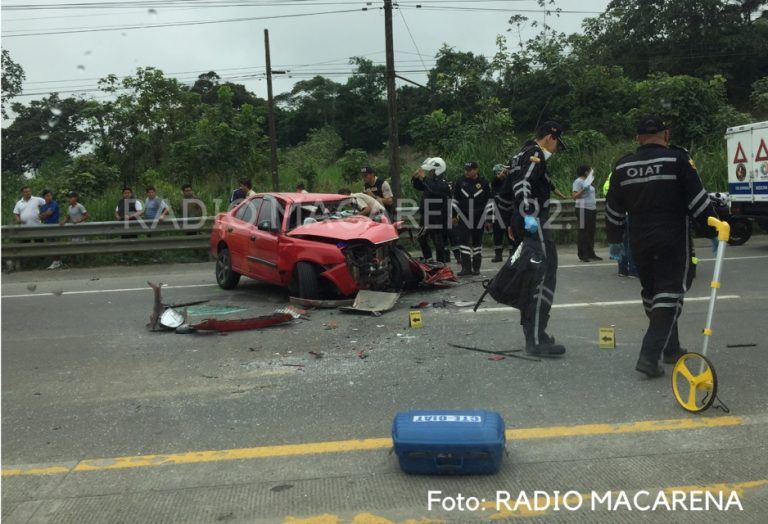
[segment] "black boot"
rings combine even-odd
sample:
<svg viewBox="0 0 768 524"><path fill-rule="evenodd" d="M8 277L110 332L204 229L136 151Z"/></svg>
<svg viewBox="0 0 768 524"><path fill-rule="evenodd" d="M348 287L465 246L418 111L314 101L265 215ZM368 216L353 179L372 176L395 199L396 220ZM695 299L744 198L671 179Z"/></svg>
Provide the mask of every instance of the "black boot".
<svg viewBox="0 0 768 524"><path fill-rule="evenodd" d="M637 362L635 369L640 372L645 374L649 378L656 378L660 377L664 375L664 369L659 365L658 361L653 361L646 358L641 355Z"/></svg>
<svg viewBox="0 0 768 524"><path fill-rule="evenodd" d="M475 275L480 275L480 270L482 259L482 254L477 254L472 257L472 274Z"/></svg>
<svg viewBox="0 0 768 524"><path fill-rule="evenodd" d="M503 248L495 248L494 251L495 251L495 255L491 262L495 262L494 263L502 262Z"/></svg>
<svg viewBox="0 0 768 524"><path fill-rule="evenodd" d="M542 341L537 345L532 341L527 341L525 350L527 354L548 358L558 357L565 354L566 348L562 345L545 343Z"/></svg>
<svg viewBox="0 0 768 524"><path fill-rule="evenodd" d="M566 352L566 348L564 346L554 343L554 338L548 336L549 340L545 340L539 337L539 342L537 345L533 335L533 326L529 327L524 324L523 329L526 339L526 345L525 350L527 354L548 358L561 356Z"/></svg>
<svg viewBox="0 0 768 524"><path fill-rule="evenodd" d="M458 274L458 276L467 276L472 275L471 264L471 255L463 253L461 255L461 270Z"/></svg>

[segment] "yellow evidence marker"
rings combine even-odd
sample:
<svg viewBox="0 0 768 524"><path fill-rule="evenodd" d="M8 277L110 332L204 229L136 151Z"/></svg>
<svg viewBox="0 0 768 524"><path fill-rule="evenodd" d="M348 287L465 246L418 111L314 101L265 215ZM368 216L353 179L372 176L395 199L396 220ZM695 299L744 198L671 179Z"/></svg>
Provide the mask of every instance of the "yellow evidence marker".
<svg viewBox="0 0 768 524"><path fill-rule="evenodd" d="M600 349L615 349L616 345L615 340L615 331L614 327L610 327L606 328L599 328L599 335L598 340Z"/></svg>
<svg viewBox="0 0 768 524"><path fill-rule="evenodd" d="M421 311L416 310L409 312L409 327L414 328L420 328L423 326L422 321L422 316Z"/></svg>

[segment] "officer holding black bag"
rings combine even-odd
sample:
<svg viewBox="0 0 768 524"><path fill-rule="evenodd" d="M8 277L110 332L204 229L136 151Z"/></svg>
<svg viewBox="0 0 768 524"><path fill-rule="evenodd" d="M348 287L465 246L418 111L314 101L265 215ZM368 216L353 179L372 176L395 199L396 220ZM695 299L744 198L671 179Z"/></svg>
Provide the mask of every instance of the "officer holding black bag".
<svg viewBox="0 0 768 524"><path fill-rule="evenodd" d="M688 290L693 278L689 231L691 219L696 220L707 235L714 236L715 230L707 225L707 218L716 214L700 179L694 162L685 149L669 146L670 129L658 115L647 115L637 123L637 139L640 145L635 152L620 159L615 166L606 200L606 229L612 257L620 254L626 214L630 216L629 229L631 248L642 286L641 295L649 323L635 369L651 378L659 377L665 374L658 361L663 356L664 363L674 363L685 351L681 349L678 337L677 321L682 309L684 293Z"/></svg>
<svg viewBox="0 0 768 524"><path fill-rule="evenodd" d="M527 141L521 150L509 163L509 174L502 194L513 195L515 204L510 219L513 223L507 224L516 239L522 238L522 245L511 259L489 285L488 292L494 296L494 285L498 288L510 283L504 282L503 273L506 266L517 264L524 274L516 278L516 284L512 289L522 296L507 298L507 303L513 303L521 312L521 321L526 341L526 353L546 357L562 356L566 350L564 346L555 343L555 339L546 333L550 312L554 298L558 260L555 243L551 231L545 227L549 219L549 202L552 185L546 162L556 150L566 148L562 140L563 128L558 122L548 121L538 127L535 140Z"/></svg>

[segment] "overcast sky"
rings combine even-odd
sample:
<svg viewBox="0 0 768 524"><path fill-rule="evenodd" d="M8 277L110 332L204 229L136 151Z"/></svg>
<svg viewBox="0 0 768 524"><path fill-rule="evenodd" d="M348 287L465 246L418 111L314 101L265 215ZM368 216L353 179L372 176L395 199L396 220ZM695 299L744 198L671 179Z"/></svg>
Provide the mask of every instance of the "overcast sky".
<svg viewBox="0 0 768 524"><path fill-rule="evenodd" d="M287 92L296 81L321 73L342 83L350 67L347 62L350 56L364 56L380 64L385 60L383 1L329 0L3 0L2 5L2 45L25 70L24 94L45 93L56 89L64 96L96 88L97 79L109 74L130 75L140 66L154 66L190 85L199 73L211 70L246 87L262 97L266 97L265 66L263 29L269 29L273 69L290 69L290 76L274 76L275 93ZM402 0L393 20L396 69L419 83L426 80L422 70L433 67L435 53L444 42L456 49L493 56L496 36L506 34L511 48L517 45L517 33L507 33L509 16L518 13L540 22L545 18L534 0ZM609 0L560 0L557 5L563 10L583 11L547 17L547 22L556 29L568 33L579 31L582 19L604 9ZM285 17L205 24L148 28L144 26L256 17ZM534 35L538 30L528 24L523 29L523 40ZM25 36L13 35L88 30L87 32ZM113 31L92 31L107 26L133 26ZM97 4L84 9L73 9L73 2ZM302 16L293 15L349 10L353 12ZM25 102L45 95L17 98Z"/></svg>

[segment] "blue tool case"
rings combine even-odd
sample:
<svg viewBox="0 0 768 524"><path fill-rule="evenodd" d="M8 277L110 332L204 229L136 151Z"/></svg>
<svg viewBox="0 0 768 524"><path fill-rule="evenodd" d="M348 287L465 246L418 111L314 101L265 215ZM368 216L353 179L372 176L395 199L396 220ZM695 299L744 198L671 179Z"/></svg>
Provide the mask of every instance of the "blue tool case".
<svg viewBox="0 0 768 524"><path fill-rule="evenodd" d="M421 474L452 474L463 475L496 473L500 468L505 450L505 426L502 417L496 412L480 410L419 410L397 413L393 422L392 433L394 451L398 458L401 469L406 473Z"/></svg>

